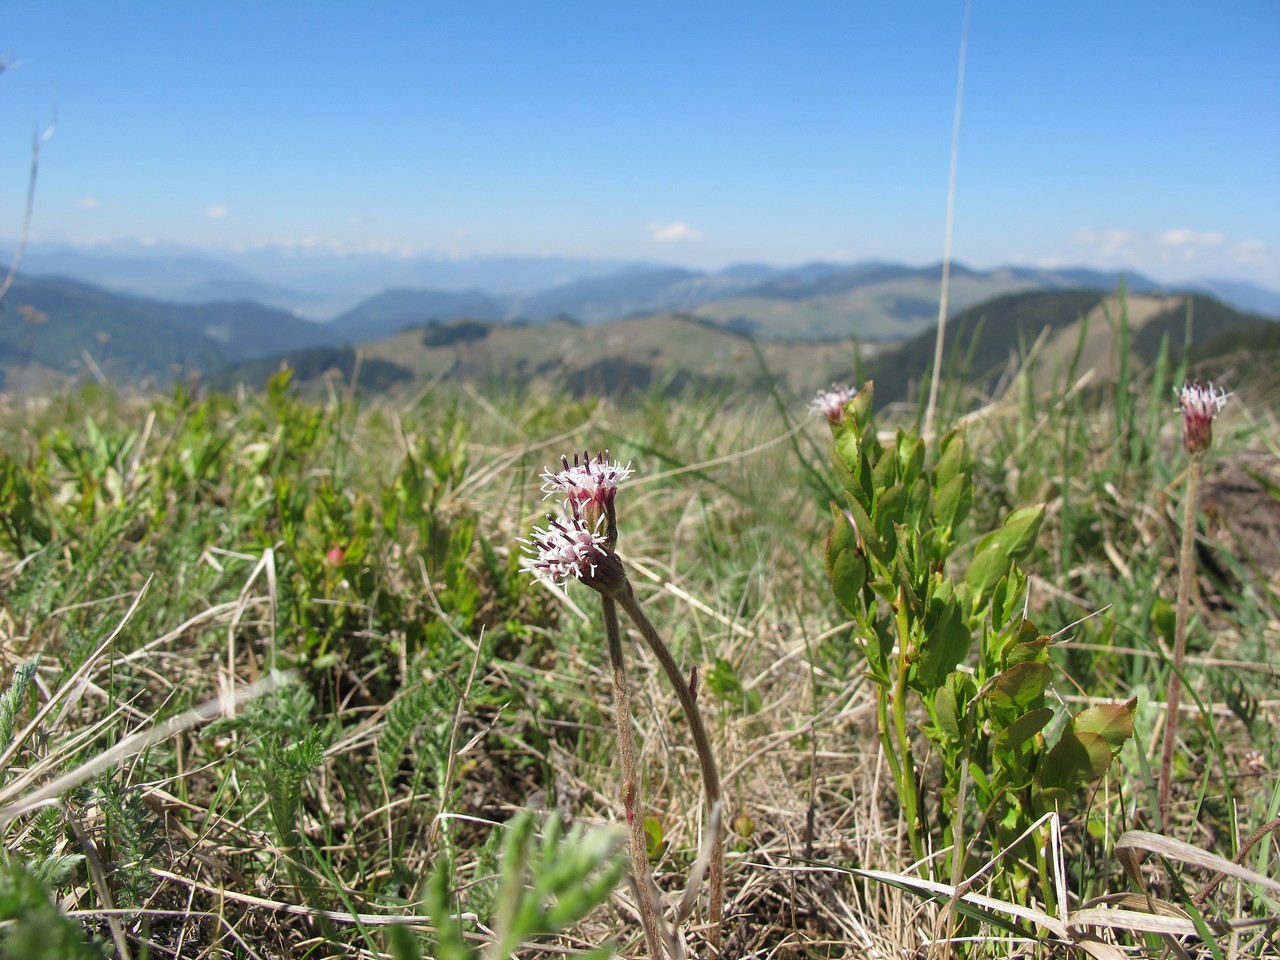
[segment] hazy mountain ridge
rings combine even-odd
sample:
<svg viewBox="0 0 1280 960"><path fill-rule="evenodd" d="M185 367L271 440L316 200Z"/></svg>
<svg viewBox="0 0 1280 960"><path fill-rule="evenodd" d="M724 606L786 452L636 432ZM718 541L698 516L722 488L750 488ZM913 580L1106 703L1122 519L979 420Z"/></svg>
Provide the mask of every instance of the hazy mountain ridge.
<svg viewBox="0 0 1280 960"><path fill-rule="evenodd" d="M394 288L384 291L364 301L325 324L318 325L329 334L328 343L356 343L386 337L407 327L443 322L461 317L490 321L501 321L509 318L509 302L477 290L463 292L423 289Z"/></svg>
<svg viewBox="0 0 1280 960"><path fill-rule="evenodd" d="M310 348L316 364L355 355L346 348L381 341L403 330L459 320L533 325L533 332L556 317L587 324L619 323L621 319L677 313L701 324L766 342L861 343L897 341L910 345L914 337L930 337L937 315L940 264L918 267L871 261L859 264L811 263L790 269L748 263L713 272L634 264L522 294L409 287L385 288L323 324L249 299L192 303L117 293L68 277L20 276L0 312L0 369L40 368L74 378L97 365L106 375L128 381L163 381L196 368L208 373L260 358L294 354ZM1096 301L1122 281L1132 295L1169 294L1141 275L1120 276L1086 269L1041 270L1016 266L980 272L956 263L950 272L953 317L1006 296L1051 291L1086 292ZM199 261L157 259L151 266L158 277L188 281L203 267ZM1241 313L1214 301L1203 301L1204 325ZM258 281L227 271L215 283L253 287ZM1248 327L1262 318L1224 321L1224 330ZM129 273L128 264L111 263L118 277ZM1271 292L1243 285L1242 293L1255 296ZM1164 320L1164 333L1182 321ZM520 266L516 257L502 269Z"/></svg>
<svg viewBox="0 0 1280 960"><path fill-rule="evenodd" d="M816 261L788 267L746 262L715 270L695 270L661 263L565 256L490 256L458 257L343 251L319 245L269 245L239 250L204 250L175 245L117 242L98 246L32 245L26 252L21 268L26 275L57 274L130 295L184 303L248 299L316 320L330 320L388 289L426 289L458 293L476 290L506 302L509 317L544 318L564 313L586 322L663 309L683 309L741 293L753 299L802 299L843 294L875 282L918 280L934 286L935 303L941 265L912 266L876 260L853 262ZM1003 283L1048 288L1114 289L1121 274L1131 292L1192 291L1208 293L1243 310L1280 318L1280 292L1238 281L1206 279L1184 284L1162 284L1133 271L1102 271L1090 268L1007 265L979 271L953 262L952 279L973 275ZM635 291L647 286L646 297L620 296L629 285ZM0 243L0 260L7 263L12 251Z"/></svg>

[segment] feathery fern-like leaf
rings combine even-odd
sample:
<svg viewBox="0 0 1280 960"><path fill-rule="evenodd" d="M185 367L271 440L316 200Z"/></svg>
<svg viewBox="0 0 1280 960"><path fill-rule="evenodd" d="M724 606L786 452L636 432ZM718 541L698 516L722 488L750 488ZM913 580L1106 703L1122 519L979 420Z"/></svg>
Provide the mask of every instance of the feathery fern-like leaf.
<svg viewBox="0 0 1280 960"><path fill-rule="evenodd" d="M12 739L17 714L30 683L36 672L38 664L38 658L16 665L9 687L0 696L0 750L7 748Z"/></svg>

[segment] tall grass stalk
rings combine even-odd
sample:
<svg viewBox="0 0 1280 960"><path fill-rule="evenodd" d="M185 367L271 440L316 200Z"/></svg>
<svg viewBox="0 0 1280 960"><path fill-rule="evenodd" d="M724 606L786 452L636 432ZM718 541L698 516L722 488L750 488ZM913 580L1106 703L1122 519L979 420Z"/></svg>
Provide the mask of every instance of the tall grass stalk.
<svg viewBox="0 0 1280 960"><path fill-rule="evenodd" d="M923 435L931 438L938 399L949 297L949 281L953 232L959 135L963 97L967 43L972 4L971 0L966 0L960 47L949 168L945 232L940 291L939 312L933 367L923 427Z"/></svg>

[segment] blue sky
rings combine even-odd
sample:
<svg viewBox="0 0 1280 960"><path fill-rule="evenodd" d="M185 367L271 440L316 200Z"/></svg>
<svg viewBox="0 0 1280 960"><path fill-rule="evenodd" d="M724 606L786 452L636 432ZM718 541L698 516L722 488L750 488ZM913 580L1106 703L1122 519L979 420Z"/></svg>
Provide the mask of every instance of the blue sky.
<svg viewBox="0 0 1280 960"><path fill-rule="evenodd" d="M0 0L0 50L11 64L0 78L0 238L17 235L32 129L58 115L55 135L44 145L33 232L35 241L141 240L218 247L283 244L448 255L557 254L636 258L711 268L745 260L787 265L814 259L937 261L943 249L947 176L963 3L578 3L80 2ZM955 208L954 256L976 267L1012 262L1132 268L1169 280L1219 276L1280 285L1280 2L975 2L970 26Z"/></svg>

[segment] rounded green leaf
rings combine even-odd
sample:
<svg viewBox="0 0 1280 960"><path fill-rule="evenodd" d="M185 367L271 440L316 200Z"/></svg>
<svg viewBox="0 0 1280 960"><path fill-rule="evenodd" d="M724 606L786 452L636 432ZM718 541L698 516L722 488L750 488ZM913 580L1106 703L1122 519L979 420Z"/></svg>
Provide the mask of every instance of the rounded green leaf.
<svg viewBox="0 0 1280 960"><path fill-rule="evenodd" d="M1048 664L1032 662L1023 662L1004 670L996 679L987 696L996 707L1024 710L1032 706L1043 695L1051 676L1052 670Z"/></svg>
<svg viewBox="0 0 1280 960"><path fill-rule="evenodd" d="M1020 716L998 734L996 742L997 749L1012 752L1041 731L1053 717L1053 710L1048 707L1040 707Z"/></svg>
<svg viewBox="0 0 1280 960"><path fill-rule="evenodd" d="M1045 789L1059 788L1070 792L1087 782L1098 779L1105 773L1111 763L1112 755L1110 744L1102 736L1091 733L1080 733L1068 730L1045 756L1037 773L1037 779Z"/></svg>
<svg viewBox="0 0 1280 960"><path fill-rule="evenodd" d="M1088 708L1073 717L1072 727L1077 734L1095 734L1105 739L1112 749L1117 749L1133 736L1133 720L1137 702L1136 696L1123 703L1099 704Z"/></svg>
<svg viewBox="0 0 1280 960"><path fill-rule="evenodd" d="M856 534L851 519L842 511L833 506L834 524L827 541L826 558L828 572L833 592L836 598L847 612L855 616L861 612L861 594L867 578L866 562L858 547Z"/></svg>

